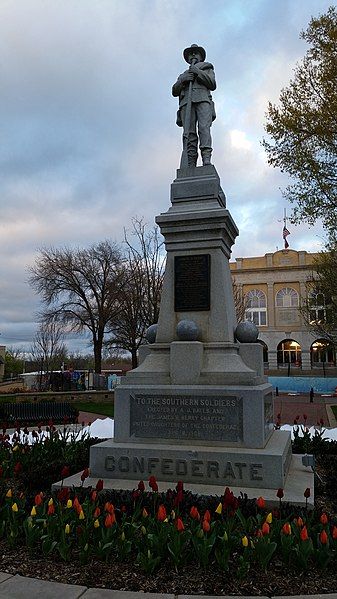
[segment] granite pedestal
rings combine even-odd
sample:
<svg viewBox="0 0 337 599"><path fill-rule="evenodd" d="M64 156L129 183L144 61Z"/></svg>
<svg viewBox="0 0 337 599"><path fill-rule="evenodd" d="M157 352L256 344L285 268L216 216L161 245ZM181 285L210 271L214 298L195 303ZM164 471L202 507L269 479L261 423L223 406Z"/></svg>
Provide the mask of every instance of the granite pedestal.
<svg viewBox="0 0 337 599"><path fill-rule="evenodd" d="M255 343L240 343L235 339L236 319L229 263L230 252L238 231L226 206L226 201L215 167L209 166L179 170L171 188L171 205L167 212L158 216L156 220L165 239L167 258L159 318L155 342L141 350L139 367L129 373L115 392L115 439L92 447L90 457L91 477L135 481L154 475L160 481L178 481L200 485L200 494L204 485L268 489L284 488L291 461L290 432L273 431L273 403L272 388L263 373L262 345ZM179 331L185 330L185 322L191 322L191 331L198 332L198 339L182 340ZM184 327L178 326L184 320Z"/></svg>

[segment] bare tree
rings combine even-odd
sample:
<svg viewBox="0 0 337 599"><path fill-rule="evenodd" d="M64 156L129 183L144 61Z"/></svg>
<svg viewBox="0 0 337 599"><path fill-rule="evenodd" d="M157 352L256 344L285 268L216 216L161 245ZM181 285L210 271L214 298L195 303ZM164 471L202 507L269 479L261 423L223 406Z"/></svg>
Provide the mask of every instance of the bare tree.
<svg viewBox="0 0 337 599"><path fill-rule="evenodd" d="M85 249L72 249L65 247L60 249L50 248L41 249L34 266L30 268L29 283L42 299L42 315L44 322L58 322L73 331L81 332L86 331L90 333L95 359L95 372L101 373L102 348L104 337L109 323L114 322L121 310L119 298L125 282L125 268L123 271L120 248L115 244L107 240Z"/></svg>
<svg viewBox="0 0 337 599"><path fill-rule="evenodd" d="M137 350L144 340L146 329L152 324L158 321L162 285L165 266L165 261L162 251L163 244L160 238L158 227L148 230L142 219L135 218L132 222L133 228L131 234L135 239L135 244L131 243L128 233L124 230L124 239L127 250L124 266L126 274L126 282L120 296L121 304L121 310L118 319L111 323L112 336L109 343L115 346L130 352L132 357L132 368L137 367Z"/></svg>
<svg viewBox="0 0 337 599"><path fill-rule="evenodd" d="M33 360L37 361L40 366L40 371L44 370L47 372L60 368L60 364L66 359L67 351L64 341L64 332L62 327L56 322L51 321L41 323L35 335L30 351Z"/></svg>
<svg viewBox="0 0 337 599"><path fill-rule="evenodd" d="M245 320L245 314L247 307L247 300L243 293L242 286L238 284L232 275L232 284L234 304L236 314L237 322L239 323Z"/></svg>

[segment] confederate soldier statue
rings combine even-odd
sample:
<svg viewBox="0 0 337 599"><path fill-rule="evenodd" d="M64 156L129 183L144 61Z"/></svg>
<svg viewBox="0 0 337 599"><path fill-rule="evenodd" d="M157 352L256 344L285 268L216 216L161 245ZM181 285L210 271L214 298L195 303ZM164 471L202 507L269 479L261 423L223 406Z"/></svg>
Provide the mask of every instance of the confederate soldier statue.
<svg viewBox="0 0 337 599"><path fill-rule="evenodd" d="M183 150L180 167L196 166L198 154L198 138L203 165L210 164L212 149L212 142L210 128L215 117L214 103L210 92L216 89L215 75L212 63L205 62L206 54L204 48L194 44L190 47L185 49L183 53L184 58L190 65L189 69L183 72L172 87L172 95L179 98L179 108L177 116L177 126L183 126ZM198 136L195 128L198 122Z"/></svg>

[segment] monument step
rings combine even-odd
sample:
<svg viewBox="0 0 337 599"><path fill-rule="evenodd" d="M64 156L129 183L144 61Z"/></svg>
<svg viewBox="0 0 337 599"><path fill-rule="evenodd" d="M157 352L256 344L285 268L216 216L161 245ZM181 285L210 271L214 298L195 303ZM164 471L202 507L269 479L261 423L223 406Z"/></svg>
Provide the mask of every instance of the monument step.
<svg viewBox="0 0 337 599"><path fill-rule="evenodd" d="M288 475L283 487L284 493L283 502L293 504L291 505L305 506L306 501L304 497L304 493L305 489L309 488L311 493L308 499L308 508L314 508L314 475L311 469L302 465L302 455L292 455ZM235 496L239 496L241 492L245 494L252 499L260 496L264 497L268 506L276 508L279 504L279 499L277 498L275 489L253 487L235 486L229 486ZM198 484L194 483L185 483L185 489L198 495L207 496L219 496L224 492L224 488L217 485L207 484ZM130 479L120 479L104 478L104 489L131 490L137 488L138 481ZM63 486L78 488L82 486L81 473L70 476L63 481ZM172 480L159 482L159 492L164 492L175 487L177 483L177 478ZM95 488L96 484L100 477L93 477L92 475L84 481L83 486ZM62 481L53 484L53 490L61 489ZM147 482L145 476L143 481Z"/></svg>

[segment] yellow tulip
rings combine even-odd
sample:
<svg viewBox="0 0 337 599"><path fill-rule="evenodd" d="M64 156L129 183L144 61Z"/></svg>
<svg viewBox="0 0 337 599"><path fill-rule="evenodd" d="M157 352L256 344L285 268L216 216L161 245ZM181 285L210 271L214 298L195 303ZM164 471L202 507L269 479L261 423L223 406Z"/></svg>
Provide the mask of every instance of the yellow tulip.
<svg viewBox="0 0 337 599"><path fill-rule="evenodd" d="M36 513L36 509L34 505L31 511L31 515L32 517L36 516L37 512Z"/></svg>
<svg viewBox="0 0 337 599"><path fill-rule="evenodd" d="M243 547L248 547L249 542L247 536L244 536L242 539L242 543Z"/></svg>
<svg viewBox="0 0 337 599"><path fill-rule="evenodd" d="M18 447L20 446L16 445L14 447L13 445L12 451L15 452L20 448Z"/></svg>
<svg viewBox="0 0 337 599"><path fill-rule="evenodd" d="M48 506L54 505L53 504L53 498L50 498L49 502L48 500Z"/></svg>
<svg viewBox="0 0 337 599"><path fill-rule="evenodd" d="M12 489L9 489L6 494L6 498L12 498Z"/></svg>
<svg viewBox="0 0 337 599"><path fill-rule="evenodd" d="M80 520L84 520L85 518L85 516L83 510L81 510L79 514L79 518Z"/></svg>
<svg viewBox="0 0 337 599"><path fill-rule="evenodd" d="M70 499L68 499L66 506L66 508L70 509L71 507L72 509L72 500Z"/></svg>
<svg viewBox="0 0 337 599"><path fill-rule="evenodd" d="M125 542L123 541L125 541L125 535L124 530L121 535L121 541Z"/></svg>
<svg viewBox="0 0 337 599"><path fill-rule="evenodd" d="M18 508L17 503L13 503L12 507L12 511L14 512L18 512Z"/></svg>
<svg viewBox="0 0 337 599"><path fill-rule="evenodd" d="M223 537L224 541L226 541L227 543L228 539L228 535L226 531L225 530Z"/></svg>
<svg viewBox="0 0 337 599"><path fill-rule="evenodd" d="M66 524L65 529L65 534L69 534L70 532L70 528L69 524Z"/></svg>
<svg viewBox="0 0 337 599"><path fill-rule="evenodd" d="M99 520L97 518L94 522L94 526L95 528L99 528L100 526Z"/></svg>
<svg viewBox="0 0 337 599"><path fill-rule="evenodd" d="M142 534L145 535L147 534L146 528L143 526L142 525L141 530Z"/></svg>
<svg viewBox="0 0 337 599"><path fill-rule="evenodd" d="M272 514L271 512L267 515L266 520L266 522L269 524L273 523L272 522Z"/></svg>
<svg viewBox="0 0 337 599"><path fill-rule="evenodd" d="M176 515L174 510L171 511L171 516L172 520L175 520Z"/></svg>
<svg viewBox="0 0 337 599"><path fill-rule="evenodd" d="M221 502L220 502L217 507L215 511L215 513L219 514L220 516L222 513L222 507L223 507Z"/></svg>

